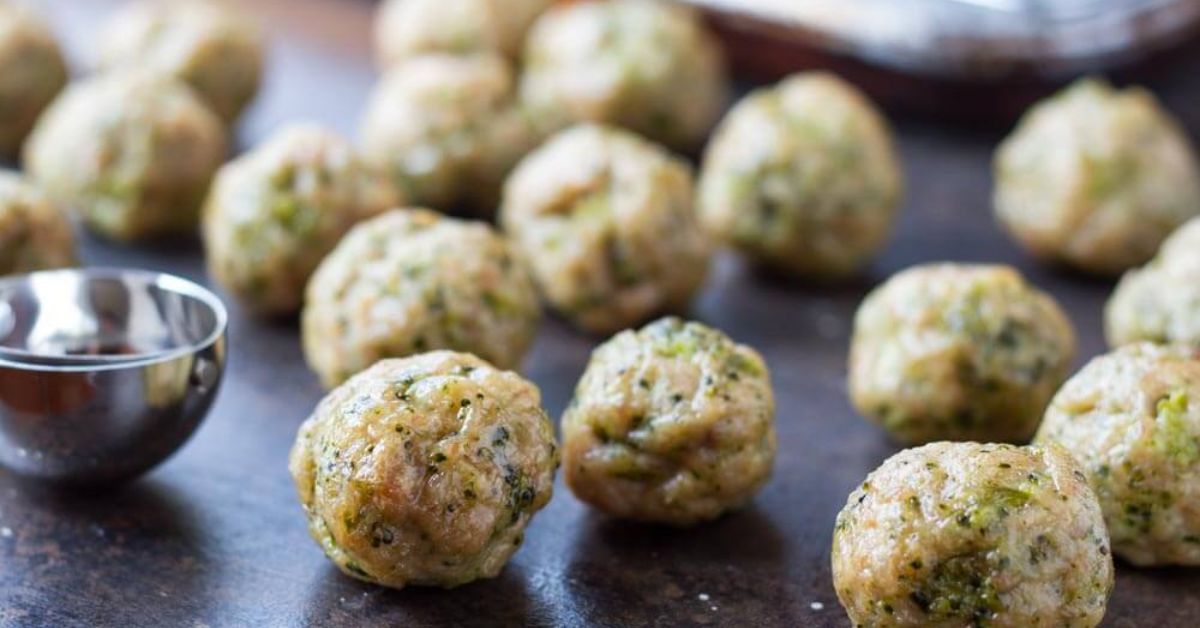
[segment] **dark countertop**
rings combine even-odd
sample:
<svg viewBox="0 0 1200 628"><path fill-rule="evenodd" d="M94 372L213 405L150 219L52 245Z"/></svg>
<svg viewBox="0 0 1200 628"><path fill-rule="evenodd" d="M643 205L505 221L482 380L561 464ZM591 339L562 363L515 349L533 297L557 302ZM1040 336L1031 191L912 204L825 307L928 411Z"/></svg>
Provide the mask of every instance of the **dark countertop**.
<svg viewBox="0 0 1200 628"><path fill-rule="evenodd" d="M302 362L296 325L251 321L233 305L228 379L211 416L182 451L141 481L112 493L60 494L26 485L0 470L0 626L522 625L654 625L847 626L831 587L828 552L834 518L851 488L896 448L851 410L843 386L850 317L866 289L902 267L930 260L1013 262L1066 306L1081 336L1081 361L1102 351L1101 307L1112 285L1033 265L993 224L989 206L989 158L999 134L902 119L896 123L910 192L894 239L866 276L844 287L824 289L790 285L757 276L731 257L723 257L691 315L761 349L772 368L778 400L779 457L773 479L749 509L696 529L683 531L614 522L583 507L559 482L552 503L533 520L524 546L499 578L447 591L416 588L395 592L342 577L308 536L285 462L296 428L323 393ZM373 77L368 51L368 4L322 0L262 0L252 5L269 19L276 40L268 86L240 131L243 144L254 141L284 119L308 116L350 134ZM1139 570L1121 563L1105 626L1192 626L1200 615L1200 571ZM596 340L552 318L546 322L524 372L542 387L549 412L560 414ZM206 282L198 243L127 249L89 238L83 243L86 263L154 268ZM77 59L86 59L96 18L108 10L112 1L45 0L45 5ZM1176 78L1162 77L1158 87L1194 133L1200 129L1200 76L1193 61Z"/></svg>

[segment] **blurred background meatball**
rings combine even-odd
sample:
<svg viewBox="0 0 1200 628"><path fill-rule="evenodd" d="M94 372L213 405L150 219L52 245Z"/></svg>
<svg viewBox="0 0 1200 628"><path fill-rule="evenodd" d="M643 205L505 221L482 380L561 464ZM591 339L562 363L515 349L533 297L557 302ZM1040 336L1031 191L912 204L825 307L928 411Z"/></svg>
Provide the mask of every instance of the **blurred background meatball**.
<svg viewBox="0 0 1200 628"><path fill-rule="evenodd" d="M1150 259L1164 238L1191 217L1200 214L1200 167L1187 135L1151 93L1140 88L1115 89L1102 80L1084 78L1027 111L1013 133L998 148L994 159L995 209L1000 223L1033 254L1095 274L1114 275Z"/></svg>
<svg viewBox="0 0 1200 628"><path fill-rule="evenodd" d="M414 204L430 206L445 211L460 207L480 216L493 217L499 204L502 182L512 168L539 141L534 128L515 101L513 72L501 58L490 55L464 57L425 55L396 64L375 89L361 125L362 147L367 158L389 173Z"/></svg>
<svg viewBox="0 0 1200 628"><path fill-rule="evenodd" d="M100 63L103 70L136 67L162 72L186 82L226 124L233 124L258 91L264 64L264 45L256 24L238 11L236 3L225 0L136 0L124 6L105 24L100 43Z"/></svg>
<svg viewBox="0 0 1200 628"><path fill-rule="evenodd" d="M538 15L552 4L553 0L385 0L381 5L375 21L375 47L379 65L384 69L414 56L426 53L470 54L479 53L493 53L515 60L519 55L526 31Z"/></svg>
<svg viewBox="0 0 1200 628"><path fill-rule="evenodd" d="M319 267L308 286L302 320L303 345L308 362L330 388L382 358L401 357L437 348L471 352L505 369L519 366L541 322L536 290L525 265L504 239L485 223L446 218L428 210L405 210L390 211L353 229Z"/></svg>
<svg viewBox="0 0 1200 628"><path fill-rule="evenodd" d="M160 73L132 70L100 74L71 85L56 99L40 119L24 149L24 165L29 176L53 201L78 213L89 228L112 239L127 241L191 232L197 227L199 210L213 175L226 154L225 134L220 121L184 83Z"/></svg>
<svg viewBox="0 0 1200 628"><path fill-rule="evenodd" d="M563 4L546 12L532 27L524 50L521 96L536 121L551 128L584 121L618 125L682 151L697 150L723 111L730 92L721 49L694 14L681 6L640 0L615 0L606 2L592 1Z"/></svg>
<svg viewBox="0 0 1200 628"><path fill-rule="evenodd" d="M659 147L628 132L595 125L581 125L559 133L520 163L506 183L500 221L519 250L529 259L536 282L549 305L579 327L597 333L612 332L643 321L662 312L684 310L706 276L711 247L701 229L693 207L693 179L689 164Z"/></svg>
<svg viewBox="0 0 1200 628"><path fill-rule="evenodd" d="M264 315L291 315L300 309L307 280L322 259L355 223L395 206L399 199L385 176L363 163L348 140L315 124L296 124L280 128L268 141L220 168L204 208L203 227L208 269L217 282L253 312Z"/></svg>
<svg viewBox="0 0 1200 628"><path fill-rule="evenodd" d="M917 444L938 440L1027 441L1033 436L1050 397L1067 376L1076 351L1073 327L1053 298L1026 283L1016 270L1004 266L934 264L910 268L894 276L867 296L856 313L850 351L849 382L851 400L858 411L883 427L901 443Z"/></svg>
<svg viewBox="0 0 1200 628"><path fill-rule="evenodd" d="M706 151L700 176L698 205L702 221L711 233L753 258L785 274L814 278L839 278L856 272L878 251L891 230L894 214L902 196L902 176L887 123L875 107L854 87L829 73L806 73L790 77L778 85L754 91L735 106L719 126Z"/></svg>
<svg viewBox="0 0 1200 628"><path fill-rule="evenodd" d="M34 13L20 2L4 0L0 2L0 113L0 156L11 158L18 154L23 142L43 110L68 81L68 70L57 43L46 24Z"/></svg>

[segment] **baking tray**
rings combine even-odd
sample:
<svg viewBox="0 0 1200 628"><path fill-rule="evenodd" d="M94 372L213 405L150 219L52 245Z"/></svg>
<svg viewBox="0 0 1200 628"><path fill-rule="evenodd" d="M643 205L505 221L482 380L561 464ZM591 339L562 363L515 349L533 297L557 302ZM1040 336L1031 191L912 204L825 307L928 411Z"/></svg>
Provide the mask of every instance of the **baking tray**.
<svg viewBox="0 0 1200 628"><path fill-rule="evenodd" d="M1103 350L1100 309L1112 286L1034 266L994 226L989 209L989 158L997 133L959 130L901 118L895 124L910 190L896 234L882 256L861 279L837 288L816 288L764 279L730 256L723 256L690 315L761 349L772 368L778 403L779 458L772 481L747 510L691 531L614 522L585 508L558 482L551 504L534 518L523 546L499 578L449 590L414 588L396 592L351 580L336 571L309 537L285 463L297 427L323 393L303 364L295 322L261 323L232 306L228 378L211 416L183 451L142 480L116 493L57 494L24 484L0 471L0 626L720 626L848 627L831 585L828 554L834 518L853 486L897 448L851 411L843 385L850 317L866 290L902 267L929 260L1012 262L1061 301L1078 327L1082 360ZM374 76L368 46L369 4L336 0L264 0L245 4L270 26L274 37L270 73L264 92L239 131L242 145L253 143L284 120L308 117L351 134ZM1106 626L1193 627L1200 616L1200 572L1175 569L1139 570L1120 564ZM549 318L523 370L541 387L550 414L558 417L597 340ZM163 269L207 284L199 243L187 240L129 249L85 236L82 256L88 264ZM94 26L115 4L105 0L45 0L41 2L81 67L89 57ZM1200 75L1183 71L1169 86L1169 103L1194 114L1200 98Z"/></svg>

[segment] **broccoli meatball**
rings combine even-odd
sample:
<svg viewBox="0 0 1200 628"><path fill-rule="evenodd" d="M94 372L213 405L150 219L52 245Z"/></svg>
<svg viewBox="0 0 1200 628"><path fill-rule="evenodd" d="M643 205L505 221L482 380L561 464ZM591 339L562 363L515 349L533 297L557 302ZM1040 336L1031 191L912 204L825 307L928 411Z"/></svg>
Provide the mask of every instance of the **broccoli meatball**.
<svg viewBox="0 0 1200 628"><path fill-rule="evenodd" d="M685 309L707 274L710 247L694 213L692 174L686 162L627 132L592 125L581 125L558 134L519 164L506 183L501 213L502 225L531 262L534 277L543 295L550 305L578 326L597 333L612 332L634 325L658 313Z"/></svg>
<svg viewBox="0 0 1200 628"><path fill-rule="evenodd" d="M126 241L192 231L196 226L200 207L212 176L225 156L225 134L218 118L182 83L167 76L143 71L125 71L104 74L76 83L64 91L40 119L25 147L24 160L27 172L55 202L77 212L88 227L109 238Z"/></svg>
<svg viewBox="0 0 1200 628"><path fill-rule="evenodd" d="M553 129L574 122L606 123L624 127L680 150L697 149L719 117L730 93L720 46L690 10L667 3L636 0L575 2L550 9L532 26L526 45L520 95L537 119Z"/></svg>
<svg viewBox="0 0 1200 628"><path fill-rule="evenodd" d="M1060 444L1069 450L1085 470L1102 506L1115 553L1135 565L1200 565L1200 443L1200 354L1193 348L1157 346L1139 342L1095 359L1065 384L1051 402L1036 442Z"/></svg>
<svg viewBox="0 0 1200 628"><path fill-rule="evenodd" d="M361 127L364 156L389 172L414 203L445 210L460 206L484 217L495 214L503 180L519 160L538 143L533 127L515 104L513 74L503 60L494 56L455 57L429 54L398 65L382 80L371 99Z"/></svg>
<svg viewBox="0 0 1200 628"><path fill-rule="evenodd" d="M0 114L0 156L12 157L17 155L24 140L31 130L40 114L67 82L67 69L61 52L49 29L39 17L21 3L0 0Z"/></svg>
<svg viewBox="0 0 1200 628"><path fill-rule="evenodd" d="M1084 79L1030 110L997 151L995 159L995 208L1000 222L1035 255L1099 274L1115 274L1149 260L1164 238L1185 221L1200 212L1200 166L1185 133L1149 92L1139 88L1117 90L1097 79Z"/></svg>
<svg viewBox="0 0 1200 628"><path fill-rule="evenodd" d="M495 577L523 540L524 530L534 514L549 502L558 458L553 428L541 405L538 388L514 373L498 370L473 355L439 351L408 358L381 361L328 394L300 429L290 457L290 467L313 537L332 561L349 576L395 588L413 585L452 587L481 578Z"/></svg>
<svg viewBox="0 0 1200 628"><path fill-rule="evenodd" d="M1101 509L1081 470L1066 452L1057 447L1017 447L1013 445L945 442L904 450L888 459L852 492L835 525L832 552L833 581L839 599L855 626L944 627L986 626L1020 628L1040 626L1092 628L1101 622L1115 577Z"/></svg>
<svg viewBox="0 0 1200 628"><path fill-rule="evenodd" d="M388 0L381 5L375 24L375 47L380 66L386 68L411 57L430 52L455 54L496 53L514 60L518 56L527 30L536 18L554 0Z"/></svg>
<svg viewBox="0 0 1200 628"><path fill-rule="evenodd" d="M23 273L37 270L67 267L75 264L74 240L71 226L66 215L50 203L40 191L24 181L15 173L0 171L0 275Z"/></svg>
<svg viewBox="0 0 1200 628"><path fill-rule="evenodd" d="M832 74L816 72L792 76L775 87L755 91L738 104L722 122L707 149L700 178L698 206L702 223L710 232L760 262L787 274L818 278L837 278L856 272L876 253L889 233L902 192L901 172L885 119L859 91Z"/></svg>
<svg viewBox="0 0 1200 628"><path fill-rule="evenodd" d="M851 399L858 411L887 430L899 442L917 444L936 440L1029 441L1052 395L1067 376L1075 353L1075 337L1071 324L1052 297L1028 285L1016 270L1004 266L936 264L915 267L901 272L868 295L856 313L849 360L849 387Z"/></svg>
<svg viewBox="0 0 1200 628"><path fill-rule="evenodd" d="M773 394L766 365L756 350L732 342L725 334L698 323L666 317L638 331L625 330L596 349L562 419L566 483L578 498L617 517L683 526L713 519L748 502L769 479L776 451Z"/></svg>
<svg viewBox="0 0 1200 628"><path fill-rule="evenodd" d="M208 269L215 280L253 312L269 316L294 314L302 304L305 285L322 258L355 223L393 207L399 199L385 177L362 163L347 140L324 128L310 124L297 124L281 128L262 145L220 168L204 208L203 227Z"/></svg>
<svg viewBox="0 0 1200 628"><path fill-rule="evenodd" d="M537 294L524 262L513 253L508 242L483 223L446 218L427 210L394 210L355 227L319 267L308 286L302 321L303 343L308 362L327 386L335 385L382 358L404 356L433 349L450 349L472 352L503 368L518 367L535 334L541 317Z"/></svg>
<svg viewBox="0 0 1200 628"><path fill-rule="evenodd" d="M1145 267L1127 272L1118 285L1105 310L1105 325L1108 342L1113 347L1140 341L1164 343L1185 343L1200 348L1200 218L1188 222L1165 241L1157 257Z"/></svg>
<svg viewBox="0 0 1200 628"><path fill-rule="evenodd" d="M259 86L264 56L262 38L257 26L247 17L237 12L232 4L218 0L141 0L126 5L111 18L101 34L101 66L105 69L138 67L166 73L187 83L225 123L233 123L256 94Z"/></svg>

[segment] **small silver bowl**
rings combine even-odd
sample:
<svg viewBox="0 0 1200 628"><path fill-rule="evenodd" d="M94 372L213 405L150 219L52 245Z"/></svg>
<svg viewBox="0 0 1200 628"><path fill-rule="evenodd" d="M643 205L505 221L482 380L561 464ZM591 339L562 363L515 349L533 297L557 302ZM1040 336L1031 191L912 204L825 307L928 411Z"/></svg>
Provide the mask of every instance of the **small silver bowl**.
<svg viewBox="0 0 1200 628"><path fill-rule="evenodd" d="M190 437L207 413L218 390L224 371L227 313L219 298L201 286L174 276L149 271L89 268L39 272L0 279L0 463L22 475L59 483L82 484L110 483L135 477L168 458Z"/></svg>

